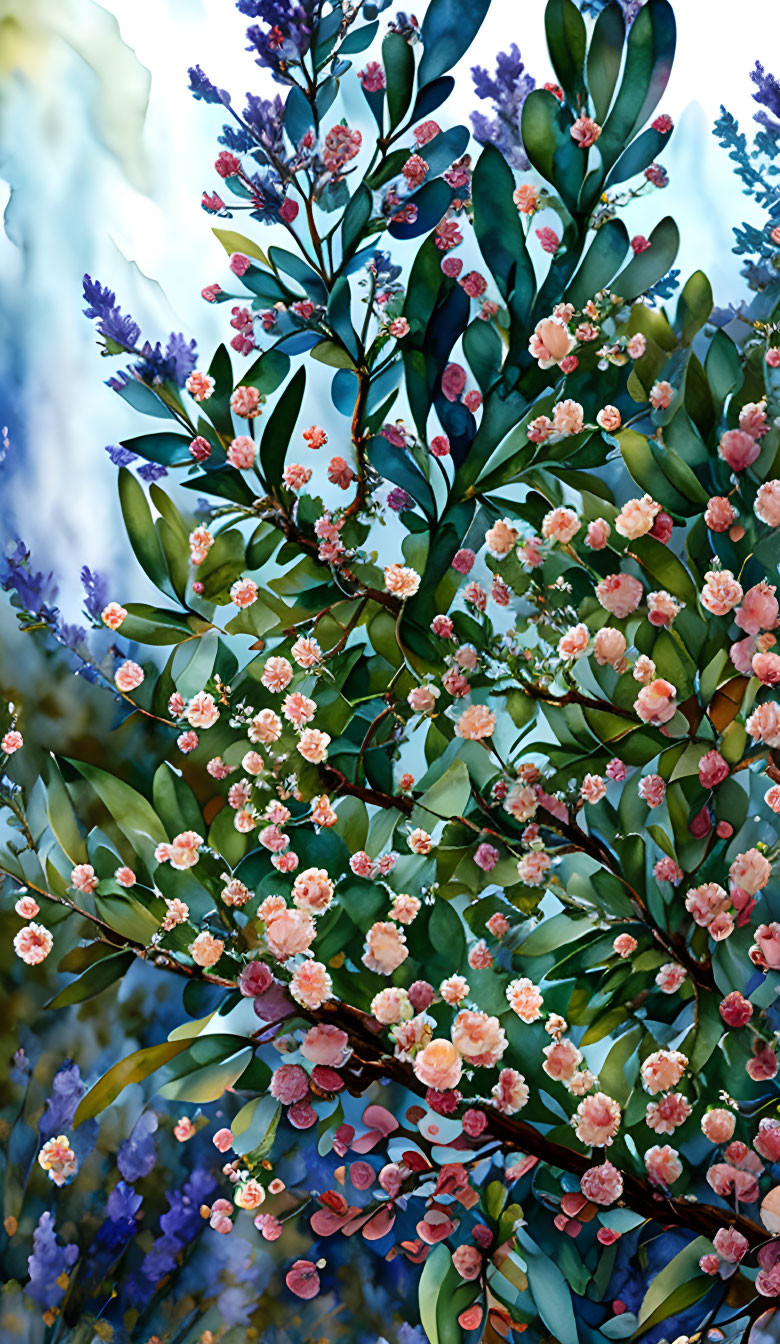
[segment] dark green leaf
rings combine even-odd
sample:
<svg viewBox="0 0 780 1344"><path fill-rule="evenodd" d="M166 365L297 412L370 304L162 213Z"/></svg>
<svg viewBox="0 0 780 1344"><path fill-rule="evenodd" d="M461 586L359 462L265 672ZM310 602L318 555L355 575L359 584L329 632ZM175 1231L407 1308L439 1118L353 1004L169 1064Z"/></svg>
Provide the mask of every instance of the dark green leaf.
<svg viewBox="0 0 780 1344"><path fill-rule="evenodd" d="M268 488L272 489L280 487L285 460L302 404L306 380L305 368L300 368L286 386L269 417L264 430L260 446L260 465L263 477Z"/></svg>
<svg viewBox="0 0 780 1344"><path fill-rule="evenodd" d="M436 79L457 64L472 42L488 11L490 0L470 0L466 8L457 0L431 0L422 23L421 34L424 50L418 73L418 83L420 88Z"/></svg>

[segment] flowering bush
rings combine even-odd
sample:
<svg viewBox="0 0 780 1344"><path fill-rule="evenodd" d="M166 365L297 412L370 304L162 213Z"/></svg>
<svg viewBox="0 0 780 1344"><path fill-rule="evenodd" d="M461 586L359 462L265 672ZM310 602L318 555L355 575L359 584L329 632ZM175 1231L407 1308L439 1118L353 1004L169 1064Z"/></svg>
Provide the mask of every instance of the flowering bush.
<svg viewBox="0 0 780 1344"><path fill-rule="evenodd" d="M239 107L196 66L191 91L227 116L204 209L222 222L243 209L280 244L215 226L231 272L203 287L206 302L228 305L227 340L207 362L182 333L153 344L105 286L85 276L83 296L105 354L131 361L109 383L127 403L164 424L111 447L130 546L163 605L88 581L86 618L112 640L99 656L84 637L64 639L93 679L111 683L121 711L163 725L167 756L138 790L105 763L48 758L29 797L5 779L6 833L0 861L16 916L14 950L31 971L66 949L58 1010L102 994L137 962L187 981L180 1021L82 1087L57 1123L39 1128L36 1159L54 1187L34 1233L26 1297L70 1329L86 1303L118 1333L145 1340L145 1305L183 1263L198 1228L217 1245L274 1243L289 1310L329 1293L341 1237L398 1266L398 1295L417 1277L419 1314L407 1299L395 1338L428 1340L649 1338L715 1325L736 1341L780 1294L780 1158L776 1042L780 912L775 882L780 788L776 573L780 519L780 341L774 273L749 321L717 321L707 277L691 275L672 305L678 232L672 217L631 238L619 212L627 202L668 185L659 159L674 127L659 107L674 56L675 22L669 0L603 7L587 24L572 0L548 0L549 79L536 88L515 50L475 81L497 117L475 116L479 158L445 111L455 66L484 18L488 0L430 0L421 24L374 1L355 9L239 0L252 49L284 93ZM157 1241L127 1250L145 1213L121 1160L98 1249L132 1264L128 1297L98 1305L107 1269L85 1280L95 1243L58 1234L60 1187L75 1185L94 1118L147 1077L177 1109L173 1135L182 1145L208 1126L211 1162L185 1175ZM63 632L21 550L6 577L25 623ZM345 107L361 96L378 129L371 140L336 111L358 55L364 62ZM1 747L12 777L31 706L10 707ZM291 1181L279 1172L294 1145L312 1155ZM763 152L777 146L779 124L762 112ZM152 1121L139 1119L121 1152L147 1141ZM776 86L761 72L758 98L774 114ZM768 226L761 257L777 260L780 234Z"/></svg>

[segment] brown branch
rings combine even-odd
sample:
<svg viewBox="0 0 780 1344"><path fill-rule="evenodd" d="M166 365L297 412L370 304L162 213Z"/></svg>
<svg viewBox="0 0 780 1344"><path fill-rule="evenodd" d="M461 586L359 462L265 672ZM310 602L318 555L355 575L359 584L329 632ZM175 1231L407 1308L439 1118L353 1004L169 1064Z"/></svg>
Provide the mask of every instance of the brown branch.
<svg viewBox="0 0 780 1344"><path fill-rule="evenodd" d="M368 466L366 456L367 435L361 430L361 423L365 410L370 383L370 374L363 364L355 370L358 380L358 390L353 413L351 428L351 435L356 457L358 482L354 498L344 512L344 517L349 518L360 512L365 502L367 487L367 476Z"/></svg>

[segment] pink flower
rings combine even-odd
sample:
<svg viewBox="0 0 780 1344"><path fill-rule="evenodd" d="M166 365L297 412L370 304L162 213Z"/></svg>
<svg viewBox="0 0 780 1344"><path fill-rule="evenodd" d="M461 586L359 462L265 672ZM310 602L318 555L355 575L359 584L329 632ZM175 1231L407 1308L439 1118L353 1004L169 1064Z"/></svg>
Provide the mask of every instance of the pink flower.
<svg viewBox="0 0 780 1344"><path fill-rule="evenodd" d="M699 781L705 789L712 789L724 781L729 776L729 768L728 764L717 750L713 749L704 754L699 760L698 769Z"/></svg>
<svg viewBox="0 0 780 1344"><path fill-rule="evenodd" d="M728 531L735 520L737 515L735 510L727 498L720 496L715 496L709 499L704 516L706 526L712 531L720 533Z"/></svg>
<svg viewBox="0 0 780 1344"><path fill-rule="evenodd" d="M658 1102L648 1103L646 1111L646 1124L657 1133L664 1134L670 1134L687 1120L691 1113L691 1106L685 1097L679 1093L669 1093Z"/></svg>
<svg viewBox="0 0 780 1344"><path fill-rule="evenodd" d="M214 379L210 375L195 371L187 379L185 385L188 392L193 396L196 401L201 402L210 398L213 393L215 383Z"/></svg>
<svg viewBox="0 0 780 1344"><path fill-rule="evenodd" d="M365 70L359 71L358 76L361 82L363 89L367 92L378 92L386 87L386 79L384 70L379 62L373 60L368 62Z"/></svg>
<svg viewBox="0 0 780 1344"><path fill-rule="evenodd" d="M732 991L722 1000L719 1006L720 1015L725 1023L730 1027L737 1028L744 1026L750 1021L753 1011L752 1004L738 991Z"/></svg>
<svg viewBox="0 0 780 1344"><path fill-rule="evenodd" d="M544 1071L549 1077L567 1084L573 1076L582 1060L582 1054L570 1040L558 1040L544 1047L543 1053L546 1058L542 1066Z"/></svg>
<svg viewBox="0 0 780 1344"><path fill-rule="evenodd" d="M249 270L252 264L249 258L244 253L234 253L230 256L229 263L229 267L233 274L240 278Z"/></svg>
<svg viewBox="0 0 780 1344"><path fill-rule="evenodd" d="M582 431L584 426L583 409L579 402L568 399L556 404L553 408L553 428L555 433L567 436L578 434Z"/></svg>
<svg viewBox="0 0 780 1344"><path fill-rule="evenodd" d="M418 591L420 583L420 575L414 570L395 563L385 568L384 573L385 586L388 591L402 598L407 598L414 595Z"/></svg>
<svg viewBox="0 0 780 1344"><path fill-rule="evenodd" d="M572 660L582 656L587 650L590 640L590 633L585 625L581 623L565 632L558 642L558 652L561 658Z"/></svg>
<svg viewBox="0 0 780 1344"><path fill-rule="evenodd" d="M754 511L759 520L772 527L780 527L780 480L770 480L762 484L758 490L754 504Z"/></svg>
<svg viewBox="0 0 780 1344"><path fill-rule="evenodd" d="M513 193L513 202L521 214L532 215L539 209L539 192L538 188L530 184L521 184Z"/></svg>
<svg viewBox="0 0 780 1344"><path fill-rule="evenodd" d="M463 1280L471 1281L479 1277L482 1269L483 1258L477 1247L467 1244L462 1244L457 1247L453 1253L452 1258L452 1265Z"/></svg>
<svg viewBox="0 0 780 1344"><path fill-rule="evenodd" d="M334 885L325 870L311 867L305 870L296 877L292 891L293 902L300 909L311 914L319 914L328 908L332 901L334 893Z"/></svg>
<svg viewBox="0 0 780 1344"><path fill-rule="evenodd" d="M292 1064L285 1064L274 1070L270 1080L269 1089L272 1096L283 1104L289 1106L303 1099L309 1092L309 1081L307 1073L300 1065Z"/></svg>
<svg viewBox="0 0 780 1344"><path fill-rule="evenodd" d="M137 663L127 660L116 669L114 676L115 683L121 692L128 693L140 686L144 680L144 671Z"/></svg>
<svg viewBox="0 0 780 1344"><path fill-rule="evenodd" d="M580 1187L583 1195L593 1203L605 1207L619 1199L623 1192L623 1181L621 1172L608 1161L604 1161L601 1165L590 1168L580 1177Z"/></svg>
<svg viewBox="0 0 780 1344"><path fill-rule="evenodd" d="M469 573L475 562L476 557L474 552L469 549L460 549L456 553L452 561L452 567L457 572L464 575Z"/></svg>
<svg viewBox="0 0 780 1344"><path fill-rule="evenodd" d="M778 1061L770 1044L757 1040L754 1044L754 1055L746 1064L746 1070L751 1079L755 1082L764 1081L774 1078L778 1071Z"/></svg>
<svg viewBox="0 0 780 1344"><path fill-rule="evenodd" d="M231 408L235 414L241 418L254 419L260 414L260 394L257 388L251 386L241 385L235 389L230 399Z"/></svg>
<svg viewBox="0 0 780 1344"><path fill-rule="evenodd" d="M101 613L101 620L110 630L118 630L128 615L127 610L121 606L118 602L110 602Z"/></svg>
<svg viewBox="0 0 780 1344"><path fill-rule="evenodd" d="M756 847L736 856L730 867L729 876L732 884L753 895L767 885L772 873L772 867L763 854Z"/></svg>
<svg viewBox="0 0 780 1344"><path fill-rule="evenodd" d="M319 1009L323 1003L333 997L331 977L322 963L307 959L296 967L289 985L290 992L297 1002L312 1010Z"/></svg>
<svg viewBox="0 0 780 1344"><path fill-rule="evenodd" d="M214 1135L212 1141L219 1152L223 1153L229 1150L232 1146L234 1137L230 1128L220 1128Z"/></svg>
<svg viewBox="0 0 780 1344"><path fill-rule="evenodd" d="M659 381L654 384L649 393L649 401L652 408L656 410L661 409L667 409L671 404L674 394L674 389L668 381Z"/></svg>
<svg viewBox="0 0 780 1344"><path fill-rule="evenodd" d="M687 974L685 968L676 963L665 963L659 970L654 981L661 991L668 994L675 993L685 981Z"/></svg>
<svg viewBox="0 0 780 1344"><path fill-rule="evenodd" d="M638 784L638 794L651 808L661 806L665 797L666 787L663 778L655 773L642 777Z"/></svg>
<svg viewBox="0 0 780 1344"><path fill-rule="evenodd" d="M462 1068L461 1055L450 1041L443 1038L434 1038L414 1057L414 1071L421 1083L438 1091L445 1091L457 1086L461 1076Z"/></svg>
<svg viewBox="0 0 780 1344"><path fill-rule="evenodd" d="M606 769L606 774L608 778L617 782L623 782L627 777L627 766L618 758L612 758L608 763Z"/></svg>
<svg viewBox="0 0 780 1344"><path fill-rule="evenodd" d="M537 361L540 368L546 369L562 362L576 346L576 339L570 332L565 321L553 316L543 319L537 324L529 342L529 352Z"/></svg>
<svg viewBox="0 0 780 1344"><path fill-rule="evenodd" d="M780 612L780 606L775 596L776 588L762 580L747 591L742 598L741 604L735 614L735 622L748 635L756 635L763 631L773 630L778 623L778 616Z"/></svg>
<svg viewBox="0 0 780 1344"><path fill-rule="evenodd" d="M39 912L40 907L31 895L24 895L15 902L14 908L16 913L22 918L28 920L34 919Z"/></svg>
<svg viewBox="0 0 780 1344"><path fill-rule="evenodd" d="M494 868L499 859L499 852L489 843L483 842L477 848L473 856L474 861L483 871L488 872Z"/></svg>
<svg viewBox="0 0 780 1344"><path fill-rule="evenodd" d="M176 740L178 749L184 754L194 751L197 747L199 742L198 736L196 732L189 730L179 735Z"/></svg>
<svg viewBox="0 0 780 1344"><path fill-rule="evenodd" d="M331 1067L338 1067L345 1062L348 1052L348 1035L333 1024L319 1024L309 1029L300 1047L302 1053L307 1060L316 1065Z"/></svg>
<svg viewBox="0 0 780 1344"><path fill-rule="evenodd" d="M511 1068L501 1069L498 1080L491 1092L494 1103L499 1111L505 1114L513 1114L520 1110L526 1105L529 1098L529 1090L523 1075Z"/></svg>
<svg viewBox="0 0 780 1344"><path fill-rule="evenodd" d="M646 1091L653 1095L670 1089L678 1084L688 1064L688 1058L678 1051L660 1049L650 1054L641 1065L641 1078Z"/></svg>
<svg viewBox="0 0 780 1344"><path fill-rule="evenodd" d="M620 1107L614 1099L599 1091L581 1100L571 1121L578 1139L586 1146L598 1147L610 1146L620 1126L621 1116Z"/></svg>
<svg viewBox="0 0 780 1344"><path fill-rule="evenodd" d="M87 894L94 892L98 885L99 880L91 864L78 864L72 869L70 877L70 883L75 889Z"/></svg>
<svg viewBox="0 0 780 1344"><path fill-rule="evenodd" d="M741 429L733 429L725 432L721 437L718 451L720 456L729 466L733 471L740 472L746 469L756 460L760 453L760 444L753 436Z"/></svg>
<svg viewBox="0 0 780 1344"><path fill-rule="evenodd" d="M587 116L580 116L570 128L571 138L578 144L581 149L586 150L593 145L600 136L602 128L595 120Z"/></svg>
<svg viewBox="0 0 780 1344"><path fill-rule="evenodd" d="M596 419L597 424L606 432L613 433L620 428L621 422L621 414L618 408L612 405L607 405L600 410L597 414Z"/></svg>
<svg viewBox="0 0 780 1344"><path fill-rule="evenodd" d="M543 884L551 864L551 858L546 852L536 850L525 855L517 862L517 870L520 881L530 886L539 886Z"/></svg>
<svg viewBox="0 0 780 1344"><path fill-rule="evenodd" d="M701 1127L705 1136L711 1143L720 1145L729 1141L733 1135L735 1127L735 1117L733 1113L722 1108L714 1108L707 1111L702 1118ZM780 1131L780 1122L769 1122L777 1124Z"/></svg>
<svg viewBox="0 0 780 1344"><path fill-rule="evenodd" d="M636 939L628 933L621 933L614 939L613 946L614 952L623 958L631 956L636 951L638 944Z"/></svg>
<svg viewBox="0 0 780 1344"><path fill-rule="evenodd" d="M313 1262L306 1260L296 1260L285 1278L286 1285L297 1297L304 1299L311 1299L319 1294L320 1280L316 1266Z"/></svg>
<svg viewBox="0 0 780 1344"><path fill-rule="evenodd" d="M780 1158L780 1120L773 1117L765 1117L760 1120L758 1131L753 1142L753 1146L757 1152L769 1162L776 1163Z"/></svg>
<svg viewBox="0 0 780 1344"><path fill-rule="evenodd" d="M550 254L554 254L558 249L560 242L559 238L552 228L545 226L535 230L536 235L539 240L542 250Z"/></svg>
<svg viewBox="0 0 780 1344"><path fill-rule="evenodd" d="M580 520L572 509L565 507L558 507L545 515L542 524L542 534L545 539L552 540L565 544L572 540L581 527Z"/></svg>
<svg viewBox="0 0 780 1344"><path fill-rule="evenodd" d="M665 590L648 593L647 599L648 611L648 619L655 627L670 626L683 607Z"/></svg>
<svg viewBox="0 0 780 1344"><path fill-rule="evenodd" d="M746 1237L736 1229L724 1227L718 1230L713 1239L713 1244L720 1258L732 1264L737 1264L742 1259L749 1249L749 1243Z"/></svg>
<svg viewBox="0 0 780 1344"><path fill-rule="evenodd" d="M227 450L227 459L232 466L239 470L249 470L253 466L256 455L256 447L254 441L246 435L239 435L232 440Z"/></svg>
<svg viewBox="0 0 780 1344"><path fill-rule="evenodd" d="M652 246L650 242L644 235L635 235L631 240L631 248L635 255L639 255L647 250Z"/></svg>
<svg viewBox="0 0 780 1344"><path fill-rule="evenodd" d="M668 1188L682 1175L683 1165L676 1150L668 1145L659 1146L657 1145L647 1150L644 1156L645 1166L650 1180L652 1184Z"/></svg>
<svg viewBox="0 0 780 1344"><path fill-rule="evenodd" d="M641 689L634 703L634 710L642 721L655 726L666 724L672 719L677 709L676 698L676 688L669 682L661 678L657 678Z"/></svg>
<svg viewBox="0 0 780 1344"><path fill-rule="evenodd" d="M593 652L597 662L602 666L610 666L620 671L627 646L627 641L622 632L608 626L599 630L595 638Z"/></svg>
<svg viewBox="0 0 780 1344"><path fill-rule="evenodd" d="M16 934L13 940L14 952L28 965L37 965L47 957L53 947L53 936L45 926L33 923L29 923Z"/></svg>
<svg viewBox="0 0 780 1344"><path fill-rule="evenodd" d="M470 1063L483 1067L490 1067L503 1055L508 1043L504 1032L500 1025L498 1018L483 1012L463 1009L458 1013L452 1027L452 1041L459 1053L467 1057Z"/></svg>
<svg viewBox="0 0 780 1344"><path fill-rule="evenodd" d="M130 888L134 886L136 882L136 876L133 870L126 866L122 866L116 869L114 876L116 882L121 886L125 888Z"/></svg>
<svg viewBox="0 0 780 1344"><path fill-rule="evenodd" d="M591 549L596 550L600 550L606 547L610 535L611 529L610 524L604 519L600 518L589 522L585 540L585 544Z"/></svg>
<svg viewBox="0 0 780 1344"><path fill-rule="evenodd" d="M641 582L630 575L621 573L607 576L597 584L595 592L600 605L618 619L623 619L632 613L638 607L644 592Z"/></svg>

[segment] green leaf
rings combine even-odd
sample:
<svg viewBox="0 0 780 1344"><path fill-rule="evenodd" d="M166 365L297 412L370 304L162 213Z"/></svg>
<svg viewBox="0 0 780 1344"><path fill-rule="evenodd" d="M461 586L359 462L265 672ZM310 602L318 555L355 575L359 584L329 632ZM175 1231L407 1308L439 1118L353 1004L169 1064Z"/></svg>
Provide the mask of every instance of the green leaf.
<svg viewBox="0 0 780 1344"><path fill-rule="evenodd" d="M390 32L385 38L382 44L382 61L385 70L387 103L391 130L395 129L400 123L410 105L414 86L415 64L413 50L406 38L397 33Z"/></svg>
<svg viewBox="0 0 780 1344"><path fill-rule="evenodd" d="M572 1305L570 1289L560 1269L539 1248L522 1228L517 1233L520 1252L526 1262L526 1270L530 1290L542 1321L559 1344L578 1344L578 1333Z"/></svg>
<svg viewBox="0 0 780 1344"><path fill-rule="evenodd" d="M74 1116L74 1128L97 1115L114 1101L126 1086L142 1081L155 1071L168 1063L189 1046L190 1040L186 1039L167 1041L139 1050L114 1065L90 1090L81 1100Z"/></svg>
<svg viewBox="0 0 780 1344"><path fill-rule="evenodd" d="M121 441L123 447L147 460L167 466L178 465L192 465L192 459L188 451L190 439L183 435L170 432L162 432L154 434L147 434L129 438Z"/></svg>
<svg viewBox="0 0 780 1344"><path fill-rule="evenodd" d="M444 1244L438 1243L426 1258L419 1282L418 1293L421 1324L430 1344L444 1344L444 1338L440 1332L439 1325L440 1310L442 1305L446 1306L446 1298L443 1303L445 1281L454 1276L459 1283L459 1278L454 1270L451 1253Z"/></svg>
<svg viewBox="0 0 780 1344"><path fill-rule="evenodd" d="M235 1050L235 1037L222 1038L203 1036L193 1045L190 1052L196 1065L193 1069L160 1088L160 1095L167 1100L185 1101L194 1104L206 1104L218 1100L226 1090L233 1087L252 1059L253 1047L247 1044ZM204 1047L223 1040L231 1042L224 1047L215 1044L214 1048L218 1057L197 1068L197 1055Z"/></svg>
<svg viewBox="0 0 780 1344"><path fill-rule="evenodd" d="M145 493L139 481L123 466L119 471L118 483L120 503L125 526L131 546L143 570L156 586L175 600L176 596L168 575L164 554Z"/></svg>
<svg viewBox="0 0 780 1344"><path fill-rule="evenodd" d="M569 112L549 90L536 89L526 99L523 105L521 120L521 130L523 145L532 164L548 182L552 183L570 210L576 210L587 161L587 155L572 138L570 133L572 122Z"/></svg>
<svg viewBox="0 0 780 1344"><path fill-rule="evenodd" d="M643 1329L648 1329L651 1318L654 1325L667 1318L675 1306L671 1305L673 1293L684 1284L689 1288L702 1288L700 1292L687 1300L688 1306L699 1299L711 1286L711 1281L699 1270L699 1259L713 1249L711 1243L706 1237L698 1237L681 1251L652 1279L639 1310L639 1322Z"/></svg>
<svg viewBox="0 0 780 1344"><path fill-rule="evenodd" d="M266 485L270 488L278 488L281 482L285 459L302 405L306 381L305 368L300 367L286 386L269 417L264 430L260 446L260 466Z"/></svg>
<svg viewBox="0 0 780 1344"><path fill-rule="evenodd" d="M587 58L587 81L593 102L595 120L603 126L614 93L622 61L622 52L625 34L625 22L618 4L610 3L599 14L594 27Z"/></svg>
<svg viewBox="0 0 780 1344"><path fill-rule="evenodd" d="M353 371L355 367L354 361L347 351L340 345L328 340L324 340L309 352L311 358L331 367ZM354 385L357 391L357 384L355 380Z"/></svg>
<svg viewBox="0 0 780 1344"><path fill-rule="evenodd" d="M153 863L153 853L158 843L166 842L167 836L153 808L145 798L130 786L115 776L91 764L68 758L71 765L88 781L136 852L149 863Z"/></svg>
<svg viewBox="0 0 780 1344"><path fill-rule="evenodd" d="M596 293L609 285L626 256L629 245L628 232L622 220L614 219L608 221L599 229L580 266L565 293L565 299L580 308Z"/></svg>
<svg viewBox="0 0 780 1344"><path fill-rule="evenodd" d="M203 690L212 674L218 651L219 636L216 630L209 630L199 638L177 648L174 654L171 671L176 688L187 701Z"/></svg>
<svg viewBox="0 0 780 1344"><path fill-rule="evenodd" d="M250 239L235 231L213 227L212 232L230 256L235 253L242 253L268 267L268 259L260 247Z"/></svg>
<svg viewBox="0 0 780 1344"><path fill-rule="evenodd" d="M437 79L456 64L467 50L477 33L489 9L490 0L469 0L469 5L464 7L460 0L431 0L422 23L421 34L424 50L418 73L418 85L421 90L432 81Z"/></svg>
<svg viewBox="0 0 780 1344"><path fill-rule="evenodd" d="M535 280L533 268L527 249L521 219L513 201L514 179L511 169L499 151L493 145L485 145L474 169L474 228L480 251L495 279L500 292L505 298L514 289L529 311L535 291Z"/></svg>
<svg viewBox="0 0 780 1344"><path fill-rule="evenodd" d="M418 801L417 806L438 817L448 819L453 816L462 814L468 804L471 789L469 771L464 761L460 760L452 763L442 775L426 790Z"/></svg>
<svg viewBox="0 0 780 1344"><path fill-rule="evenodd" d="M676 222L668 215L657 224L648 238L651 247L633 257L613 281L612 290L627 300L631 300L642 294L666 274L673 264L679 247L679 232Z"/></svg>
<svg viewBox="0 0 780 1344"><path fill-rule="evenodd" d="M241 377L241 385L251 386L257 389L263 397L269 395L278 388L287 376L290 366L290 357L277 349L269 349L258 358Z"/></svg>
<svg viewBox="0 0 780 1344"><path fill-rule="evenodd" d="M165 761L158 766L153 778L153 799L155 808L168 833L172 836L187 830L193 830L197 833L202 833L204 824L201 810L194 793L178 771L169 762Z"/></svg>
<svg viewBox="0 0 780 1344"><path fill-rule="evenodd" d="M160 920L135 898L129 895L96 895L94 897L97 914L114 930L123 937L145 946L149 943L154 934L158 932L160 927Z"/></svg>
<svg viewBox="0 0 780 1344"><path fill-rule="evenodd" d="M559 83L572 104L585 103L586 93L584 79L584 71L586 44L586 30L584 21L573 0L548 0L545 11L545 30L550 55Z"/></svg>
<svg viewBox="0 0 780 1344"><path fill-rule="evenodd" d="M352 256L360 242L372 212L372 194L365 185L361 184L351 198L342 218L341 226L342 248L342 255L345 260Z"/></svg>
<svg viewBox="0 0 780 1344"><path fill-rule="evenodd" d="M135 959L135 954L131 951L124 951L102 958L91 966L81 975L45 1003L46 1008L59 1009L83 1002L95 996L112 983L123 976Z"/></svg>
<svg viewBox="0 0 780 1344"><path fill-rule="evenodd" d="M87 851L68 792L54 758L50 757L45 761L42 774L46 784L46 795L48 820L55 838L66 856L73 865L87 861Z"/></svg>
<svg viewBox="0 0 780 1344"><path fill-rule="evenodd" d="M647 0L631 27L628 40L625 65L619 91L604 125L598 144L605 167L611 166L652 113L668 83L676 42L676 27L672 7L668 0Z"/></svg>
<svg viewBox="0 0 780 1344"><path fill-rule="evenodd" d="M231 1126L234 1137L233 1149L238 1156L242 1156L251 1151L257 1160L261 1160L270 1152L281 1115L281 1104L270 1095L256 1097L246 1103L236 1115Z"/></svg>
<svg viewBox="0 0 780 1344"><path fill-rule="evenodd" d="M430 519L436 517L435 500L432 489L413 459L408 452L391 443L380 434L371 439L367 452L371 464L382 477L407 491Z"/></svg>
<svg viewBox="0 0 780 1344"><path fill-rule="evenodd" d="M722 405L730 393L736 389L742 378L742 369L739 353L734 343L723 329L719 328L714 335L709 347L705 361L705 371L715 404Z"/></svg>
<svg viewBox="0 0 780 1344"><path fill-rule="evenodd" d="M679 296L677 308L677 323L680 329L683 345L690 345L698 331L702 328L711 314L714 300L711 285L706 275L700 269L690 276Z"/></svg>

